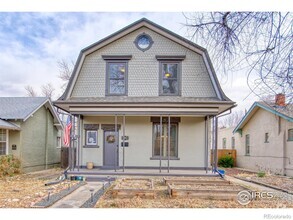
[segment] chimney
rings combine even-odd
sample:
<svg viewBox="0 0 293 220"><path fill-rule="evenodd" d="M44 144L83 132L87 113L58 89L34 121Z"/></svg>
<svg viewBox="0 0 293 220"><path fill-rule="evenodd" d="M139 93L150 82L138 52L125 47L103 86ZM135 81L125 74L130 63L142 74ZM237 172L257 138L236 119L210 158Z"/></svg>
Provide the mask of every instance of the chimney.
<svg viewBox="0 0 293 220"><path fill-rule="evenodd" d="M284 107L286 105L285 102L285 94L279 93L280 94L276 94L275 99L275 104L276 106L280 106Z"/></svg>

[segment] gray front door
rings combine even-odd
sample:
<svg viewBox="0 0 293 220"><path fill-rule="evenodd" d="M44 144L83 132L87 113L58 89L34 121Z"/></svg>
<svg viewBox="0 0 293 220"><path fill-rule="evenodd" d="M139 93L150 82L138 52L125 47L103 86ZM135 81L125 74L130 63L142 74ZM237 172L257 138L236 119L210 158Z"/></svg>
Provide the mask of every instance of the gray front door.
<svg viewBox="0 0 293 220"><path fill-rule="evenodd" d="M115 162L116 164L116 168L118 165L118 151L117 153L118 147L118 132L112 131L105 131L104 134L104 164L103 164L105 168L115 168Z"/></svg>

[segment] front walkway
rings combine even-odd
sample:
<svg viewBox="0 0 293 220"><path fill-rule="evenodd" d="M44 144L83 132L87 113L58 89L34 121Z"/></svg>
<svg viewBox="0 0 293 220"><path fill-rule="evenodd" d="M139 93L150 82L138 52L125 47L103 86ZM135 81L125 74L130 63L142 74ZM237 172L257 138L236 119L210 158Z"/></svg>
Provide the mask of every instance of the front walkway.
<svg viewBox="0 0 293 220"><path fill-rule="evenodd" d="M66 196L60 200L55 203L51 206L48 208L79 208L91 198L91 194L95 195L94 194L103 187L103 183L101 182L87 182L87 184L80 187L70 194Z"/></svg>

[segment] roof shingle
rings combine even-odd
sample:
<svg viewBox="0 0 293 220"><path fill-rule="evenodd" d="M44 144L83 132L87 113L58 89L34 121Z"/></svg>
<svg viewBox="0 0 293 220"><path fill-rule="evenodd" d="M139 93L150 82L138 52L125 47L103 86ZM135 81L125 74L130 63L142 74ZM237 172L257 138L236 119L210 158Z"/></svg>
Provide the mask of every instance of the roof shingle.
<svg viewBox="0 0 293 220"><path fill-rule="evenodd" d="M0 118L3 119L24 119L26 118L48 99L47 97L0 97Z"/></svg>

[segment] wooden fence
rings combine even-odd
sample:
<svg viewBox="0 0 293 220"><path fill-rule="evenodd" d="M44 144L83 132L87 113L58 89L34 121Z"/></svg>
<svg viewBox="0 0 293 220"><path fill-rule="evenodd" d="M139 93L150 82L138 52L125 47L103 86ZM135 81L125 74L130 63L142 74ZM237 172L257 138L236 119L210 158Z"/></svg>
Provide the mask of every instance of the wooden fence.
<svg viewBox="0 0 293 220"><path fill-rule="evenodd" d="M234 149L219 149L217 150L218 158L218 159L224 156L232 156L232 157L234 160L234 165L232 166L236 167L237 166L236 155L236 150ZM211 165L213 162L213 153L211 150Z"/></svg>

